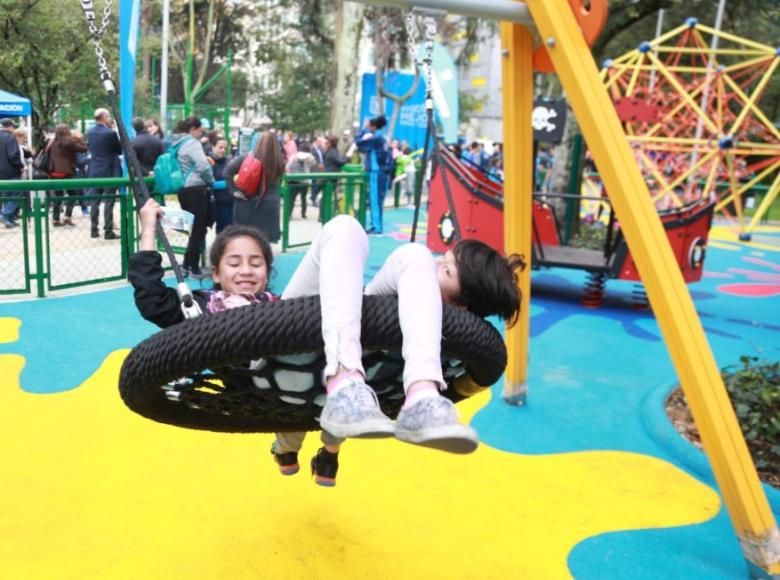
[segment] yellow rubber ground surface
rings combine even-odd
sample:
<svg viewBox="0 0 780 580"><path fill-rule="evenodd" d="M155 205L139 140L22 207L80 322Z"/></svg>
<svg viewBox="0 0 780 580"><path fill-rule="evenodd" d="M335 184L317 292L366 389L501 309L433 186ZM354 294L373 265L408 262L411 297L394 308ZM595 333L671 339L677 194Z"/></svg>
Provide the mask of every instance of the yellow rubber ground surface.
<svg viewBox="0 0 780 580"><path fill-rule="evenodd" d="M55 578L166 579L179 578L513 578L546 579L570 577L566 555L581 539L608 531L681 525L704 521L716 515L720 505L718 495L669 463L641 454L596 451L542 456L525 456L498 451L483 444L475 454L463 457L414 447L394 441L349 441L343 448L337 488L317 488L308 476L307 462L318 446L317 437L310 435L301 454L302 472L290 478L279 475L269 453L272 435L226 435L186 430L157 424L129 412L120 401L116 387L119 369L127 350L109 354L99 370L78 389L58 394L28 394L19 389L19 375L25 360L17 355L0 355L0 480L0 579ZM0 340L13 341L19 321L0 318ZM486 393L459 406L466 419L489 400Z"/></svg>

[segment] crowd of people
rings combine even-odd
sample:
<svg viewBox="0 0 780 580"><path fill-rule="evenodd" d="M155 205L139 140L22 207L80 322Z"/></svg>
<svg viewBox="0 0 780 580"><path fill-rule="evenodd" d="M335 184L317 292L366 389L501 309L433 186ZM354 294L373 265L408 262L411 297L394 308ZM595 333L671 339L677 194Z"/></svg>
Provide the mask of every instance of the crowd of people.
<svg viewBox="0 0 780 580"><path fill-rule="evenodd" d="M189 272L199 276L200 248L207 228L213 226L218 233L233 222L256 225L275 243L280 237L280 207L279 184L284 173L337 172L351 160L338 149L339 137L321 134L311 141L299 140L293 132L271 130L258 133L249 149L263 165L265 177L262 196L248 195L236 187L234 180L245 155L231 155L226 137L215 131L206 133L201 119L191 116L177 122L171 135L166 136L157 119L132 119L134 137L131 143L144 175L153 175L156 161L168 148L177 147L176 157L186 178L184 186L178 195L182 208L192 213L195 218L185 264ZM81 177L120 177L122 173L122 150L114 120L108 110L99 107L94 114L94 123L85 136L63 123L45 132L45 139L36 156L26 144L26 131L12 118L3 118L0 123L0 179L11 180L52 178L60 180ZM76 200L87 196L94 199L88 204L80 201L83 216L89 215L91 236L108 240L120 239L112 214L117 188L102 188L53 190L46 192L51 200L52 227L75 226L73 216ZM292 201L288 214L298 204L303 219L309 206L318 206L323 182L308 180L295 180L290 182ZM15 198L0 205L0 221L8 228L17 227L21 212L19 199L29 199L29 193L21 192L5 192L2 197ZM100 222L101 206L103 215L102 229Z"/></svg>
<svg viewBox="0 0 780 580"><path fill-rule="evenodd" d="M131 144L144 175L153 175L156 161L167 151L173 150L185 180L178 194L180 206L194 216L183 265L187 276L203 277L200 267L202 250L208 228L213 226L217 234L233 223L256 226L273 244L280 239L281 201L279 187L284 173L299 174L318 172L339 173L347 162L364 163L369 179L370 233L383 233L383 203L388 190L398 184L408 204L412 204L417 172L417 155L407 143L384 138L386 119L382 116L368 120L361 131L344 136L341 146L339 136L324 134L315 136L312 140L301 139L292 131L269 130L256 132L248 150L263 166L262 192L243 192L234 182L246 155L230 151L226 137L216 131L206 132L203 120L191 115L177 122L170 135L166 135L156 119L132 119L133 136ZM114 120L107 109L99 108L94 112L94 123L84 135L63 123L50 130L36 156L27 146L25 131L11 118L2 119L0 135L0 179L48 178L61 180L81 177L96 178L122 177L123 153ZM81 206L81 216L89 216L91 237L114 241L121 237L114 219L114 201L118 192L116 187L49 190L52 227L74 227L74 208ZM288 220L299 207L300 218L307 219L307 210L320 204L325 181L302 178L289 180L290 203L287 209ZM27 198L27 193L16 192L3 194L16 199L2 204L0 219L6 228L17 227L21 209L16 200Z"/></svg>

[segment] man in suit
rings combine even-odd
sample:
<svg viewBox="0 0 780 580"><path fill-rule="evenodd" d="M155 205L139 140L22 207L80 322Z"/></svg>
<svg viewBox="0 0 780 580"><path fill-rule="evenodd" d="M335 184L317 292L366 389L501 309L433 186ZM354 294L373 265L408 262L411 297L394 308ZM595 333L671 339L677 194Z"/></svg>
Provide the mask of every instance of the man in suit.
<svg viewBox="0 0 780 580"><path fill-rule="evenodd" d="M12 118L3 118L0 122L0 180L17 180L21 178L21 173L24 166L19 145L15 137L14 132L17 126ZM0 203L0 223L4 224L7 229L19 226L14 219L18 203L10 202ZM22 194L16 192L0 193L4 197L17 197Z"/></svg>
<svg viewBox="0 0 780 580"><path fill-rule="evenodd" d="M88 177L121 177L122 172L119 156L123 153L117 133L112 129L112 120L109 112L103 108L99 108L94 113L95 125L87 131L87 138L90 155ZM120 238L114 231L113 216L114 196L116 192L116 188L95 188L90 190L90 195L104 196L104 236L107 241ZM96 238L100 237L99 226L99 219L101 198L92 201L90 214L91 220L91 237Z"/></svg>
<svg viewBox="0 0 780 580"><path fill-rule="evenodd" d="M164 153L164 147L160 138L149 133L146 129L145 123L142 118L137 117L132 120L132 125L136 135L131 143L145 176L152 174L155 163L158 157Z"/></svg>

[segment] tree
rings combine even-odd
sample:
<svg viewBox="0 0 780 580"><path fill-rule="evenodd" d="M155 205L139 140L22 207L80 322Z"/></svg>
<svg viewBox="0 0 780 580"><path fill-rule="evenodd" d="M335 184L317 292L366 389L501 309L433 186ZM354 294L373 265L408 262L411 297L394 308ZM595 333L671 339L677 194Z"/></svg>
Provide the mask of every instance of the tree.
<svg viewBox="0 0 780 580"><path fill-rule="evenodd" d="M336 20L333 79L333 96L331 105L330 120L331 133L335 135L341 135L343 131L352 128L354 120L354 106L359 79L357 74L358 66L358 51L363 25L364 5L356 2L342 2L338 9Z"/></svg>
<svg viewBox="0 0 780 580"><path fill-rule="evenodd" d="M82 11L55 0L0 0L0 37L3 48L0 52L0 82L3 88L29 98L33 105L33 122L36 129L36 142L40 142L42 126L55 123L56 114L61 107L80 103L90 90L102 95L94 49L88 38L87 24ZM112 19L104 43L110 70L114 70L116 63L115 52L110 48L116 46L116 19Z"/></svg>
<svg viewBox="0 0 780 580"><path fill-rule="evenodd" d="M257 47L256 52L257 60L265 69L265 81L261 86L253 88L258 91L258 100L275 126L308 134L323 130L330 126L329 118L333 88L333 73L332 62L334 51L335 7L334 0L277 0L275 4L265 2L262 26L256 32Z"/></svg>
<svg viewBox="0 0 780 580"><path fill-rule="evenodd" d="M170 8L169 51L169 86L168 101L174 103L183 103L185 99L187 59L190 41L190 21L192 20L195 35L193 63L192 93L196 94L204 85L227 61L228 51L232 49L237 62L246 57L248 47L246 24L249 17L255 12L253 3L248 0L172 0ZM141 41L139 47L139 56L142 66L136 85L137 93L136 112L148 114L153 112L157 106L154 89L159 82L158 73L152 78L152 59L161 59L161 38L162 0L143 0L141 15ZM200 103L215 104L224 104L226 99L225 82L220 82L211 86L208 92L199 99ZM245 96L246 86L244 75L238 70L233 70L234 80L234 98L240 103Z"/></svg>

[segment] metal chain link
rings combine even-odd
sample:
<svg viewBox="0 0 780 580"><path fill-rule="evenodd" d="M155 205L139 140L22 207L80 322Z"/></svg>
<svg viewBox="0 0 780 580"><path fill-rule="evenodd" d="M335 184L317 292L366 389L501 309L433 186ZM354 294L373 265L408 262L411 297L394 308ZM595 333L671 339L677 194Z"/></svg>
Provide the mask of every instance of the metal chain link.
<svg viewBox="0 0 780 580"><path fill-rule="evenodd" d="M428 96L432 95L432 88L433 52L437 31L437 24L435 19L431 16L425 16L423 22L425 27L426 43L426 54L423 62L425 66L425 82Z"/></svg>
<svg viewBox="0 0 780 580"><path fill-rule="evenodd" d="M111 76L101 43L110 23L113 0L105 0L100 27L96 26L96 14L93 0L81 0L81 5L88 23L89 28L90 40L94 46L96 56L101 79L104 81L111 81Z"/></svg>
<svg viewBox="0 0 780 580"><path fill-rule="evenodd" d="M410 55L416 71L423 67L423 77L426 87L426 106L428 106L432 93L432 64L434 43L437 32L437 24L434 17L427 15L423 18L423 23L425 27L425 36L426 44L425 55L422 60L417 60L417 53L419 49L417 38L417 25L414 12L409 12L406 17L407 42Z"/></svg>
<svg viewBox="0 0 780 580"><path fill-rule="evenodd" d="M405 25L407 33L407 48L415 73L421 64L417 59L418 44L417 43L417 25L414 13L410 11L407 14L405 20Z"/></svg>

